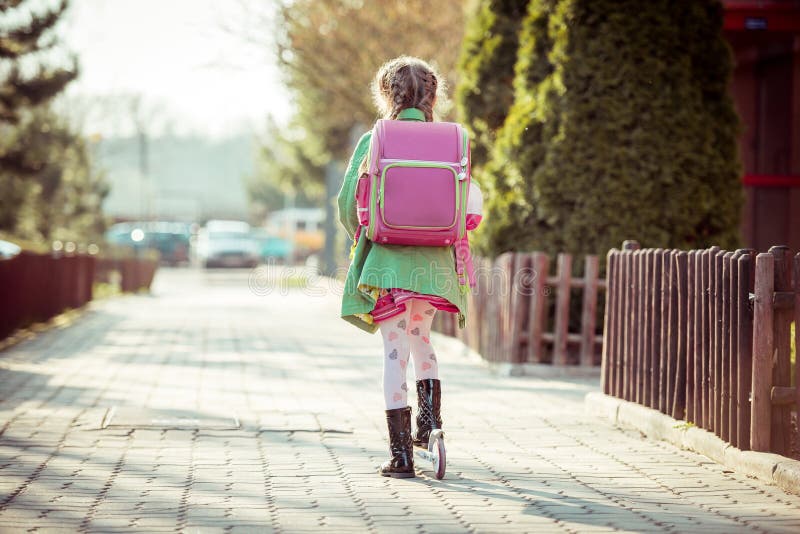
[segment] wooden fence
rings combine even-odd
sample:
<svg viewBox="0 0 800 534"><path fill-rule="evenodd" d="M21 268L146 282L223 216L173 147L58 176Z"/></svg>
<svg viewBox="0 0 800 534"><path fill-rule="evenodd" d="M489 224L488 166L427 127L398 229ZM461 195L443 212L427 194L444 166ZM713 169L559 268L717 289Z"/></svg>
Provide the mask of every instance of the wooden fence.
<svg viewBox="0 0 800 534"><path fill-rule="evenodd" d="M121 292L135 292L144 289L149 289L156 272L158 264L157 260L153 258L106 258L102 257L97 259L96 274L95 281L102 282L111 282L112 278L112 273L116 272L119 276L119 284Z"/></svg>
<svg viewBox="0 0 800 534"><path fill-rule="evenodd" d="M134 291L149 287L157 266L156 261L148 259L106 259L87 254L41 254L23 251L12 258L0 261L0 339L5 338L16 329L37 322L44 322L68 309L81 307L92 299L93 282L98 281L108 281L108 274L116 269L120 274L121 291Z"/></svg>
<svg viewBox="0 0 800 534"><path fill-rule="evenodd" d="M95 257L82 254L58 256L47 254L38 254L24 251L9 260L0 260L0 290L2 297L0 304L0 340L17 328L35 322L45 321L67 309L82 306L92 298L92 282L94 277Z"/></svg>
<svg viewBox="0 0 800 534"><path fill-rule="evenodd" d="M572 255L558 254L556 276L550 276L550 258L542 252L527 253L504 253L493 261L475 257L477 285L469 294L469 318L465 329L459 329L454 314L438 314L433 327L438 331L460 339L488 361L508 363L545 363L564 366L578 364L584 366L599 365L602 336L597 335L597 314L598 292L605 289L605 281L598 278L599 269L597 256L585 256L582 278L573 277ZM581 309L579 332L570 332L570 313L573 290L581 290Z"/></svg>
<svg viewBox="0 0 800 534"><path fill-rule="evenodd" d="M800 401L800 388L792 387L790 355L790 326L793 316L800 325L800 253L792 258L787 247L772 247L768 253L757 254L749 249L726 251L715 248L688 251L653 249L639 250L636 242L626 242L622 250L610 250L607 259L608 292L602 362L602 388L605 393L653 408L678 419L683 419L711 432L742 450L770 451L783 455L790 453L791 407ZM795 367L795 384L800 381Z"/></svg>

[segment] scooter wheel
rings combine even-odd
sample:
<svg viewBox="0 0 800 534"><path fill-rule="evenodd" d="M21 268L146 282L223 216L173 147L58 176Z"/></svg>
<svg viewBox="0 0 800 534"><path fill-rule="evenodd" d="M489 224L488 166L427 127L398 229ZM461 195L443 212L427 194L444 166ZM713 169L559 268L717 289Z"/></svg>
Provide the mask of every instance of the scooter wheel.
<svg viewBox="0 0 800 534"><path fill-rule="evenodd" d="M441 431L435 431L431 434L428 446L428 451L433 457L433 468L436 478L440 480L444 478L446 469L446 451L444 443L443 434Z"/></svg>

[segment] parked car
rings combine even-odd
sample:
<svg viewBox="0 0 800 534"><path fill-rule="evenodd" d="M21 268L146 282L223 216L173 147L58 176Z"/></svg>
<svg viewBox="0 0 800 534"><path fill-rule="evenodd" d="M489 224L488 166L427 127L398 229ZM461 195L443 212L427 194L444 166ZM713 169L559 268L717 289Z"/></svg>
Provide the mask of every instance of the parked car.
<svg viewBox="0 0 800 534"><path fill-rule="evenodd" d="M15 256L21 252L21 247L11 242L3 240L0 240L0 259L9 259Z"/></svg>
<svg viewBox="0 0 800 534"><path fill-rule="evenodd" d="M191 232L189 227L186 223L166 222L131 222L115 224L106 231L106 240L110 243L120 246L136 249L152 249L158 251L161 262L170 265L176 265L189 261L189 253Z"/></svg>
<svg viewBox="0 0 800 534"><path fill-rule="evenodd" d="M293 253L293 247L291 241L283 237L274 234L265 228L254 228L251 233L258 243L259 249L259 253L261 260L265 262L288 263Z"/></svg>
<svg viewBox="0 0 800 534"><path fill-rule="evenodd" d="M260 261L260 253L258 241L251 233L249 225L243 221L213 220L208 222L198 235L198 255L203 266L207 268L216 267L256 267Z"/></svg>
<svg viewBox="0 0 800 534"><path fill-rule="evenodd" d="M275 236L271 236L262 240L260 251L261 256L264 261L275 261L281 263L288 263L292 252L292 245L289 240Z"/></svg>

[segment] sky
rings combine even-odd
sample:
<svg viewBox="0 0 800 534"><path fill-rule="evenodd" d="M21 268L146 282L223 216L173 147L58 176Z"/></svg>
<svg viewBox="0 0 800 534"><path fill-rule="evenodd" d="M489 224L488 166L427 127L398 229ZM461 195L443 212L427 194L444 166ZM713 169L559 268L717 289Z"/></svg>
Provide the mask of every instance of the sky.
<svg viewBox="0 0 800 534"><path fill-rule="evenodd" d="M131 127L127 107L118 103L127 101L121 95L141 95L142 108L152 130L171 129L178 133L194 133L212 137L224 137L244 130L259 131L270 114L279 122L285 122L291 112L291 104L273 59L270 24L264 23L262 28L254 26L251 9L263 10L272 2L252 0L72 0L70 9L59 31L66 46L79 56L81 75L66 91L66 101L78 103L85 109L84 129L103 135L125 134ZM254 35L259 44L245 38L245 34Z"/></svg>

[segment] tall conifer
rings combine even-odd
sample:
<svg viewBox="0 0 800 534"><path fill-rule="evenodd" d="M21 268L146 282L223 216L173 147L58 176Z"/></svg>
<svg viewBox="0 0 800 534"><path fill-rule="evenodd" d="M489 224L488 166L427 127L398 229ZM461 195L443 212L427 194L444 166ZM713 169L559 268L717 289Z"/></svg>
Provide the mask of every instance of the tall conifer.
<svg viewBox="0 0 800 534"><path fill-rule="evenodd" d="M737 152L738 119L727 91L732 56L721 34L722 8L717 0L648 1L626 0L533 0L521 33L515 84L515 100L492 152L492 159L486 169L497 188L491 189L484 251L494 255L509 249L603 254L626 238L636 238L648 247L700 247L716 244L729 248L738 245L738 222L742 199Z"/></svg>

